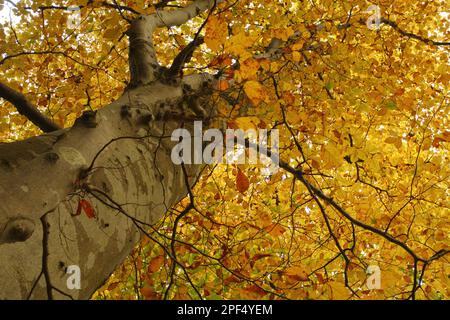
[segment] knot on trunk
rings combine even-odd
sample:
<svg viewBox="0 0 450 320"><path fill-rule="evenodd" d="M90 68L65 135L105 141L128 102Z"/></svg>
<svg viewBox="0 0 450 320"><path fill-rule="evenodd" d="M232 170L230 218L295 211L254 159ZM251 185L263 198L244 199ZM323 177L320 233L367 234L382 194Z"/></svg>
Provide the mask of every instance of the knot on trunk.
<svg viewBox="0 0 450 320"><path fill-rule="evenodd" d="M7 243L21 242L25 241L32 235L34 231L35 225L33 221L29 219L20 217L21 218L15 218L8 221L0 234L0 244Z"/></svg>

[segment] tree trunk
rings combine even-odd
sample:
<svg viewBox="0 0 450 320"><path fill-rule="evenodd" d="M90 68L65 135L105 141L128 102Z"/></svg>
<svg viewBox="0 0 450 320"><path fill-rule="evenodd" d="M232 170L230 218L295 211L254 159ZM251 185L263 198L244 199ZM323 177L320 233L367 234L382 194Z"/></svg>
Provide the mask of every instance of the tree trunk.
<svg viewBox="0 0 450 320"><path fill-rule="evenodd" d="M158 81L129 90L118 100L96 112L86 112L78 119L73 127L14 143L0 145L0 299L34 299L61 298L88 299L126 257L140 239L147 224L153 224L170 208L186 196L188 189L184 174L187 173L189 184L194 183L201 169L199 165L186 166L186 171L171 162L171 149L176 142L170 140L172 130L183 126L192 131L192 121L183 122L187 117L180 107L186 99L186 87L192 95L210 85L212 80L204 76L193 75L174 85L166 85ZM67 266L79 265L81 273L81 289L70 289L66 283L71 274L66 274Z"/></svg>

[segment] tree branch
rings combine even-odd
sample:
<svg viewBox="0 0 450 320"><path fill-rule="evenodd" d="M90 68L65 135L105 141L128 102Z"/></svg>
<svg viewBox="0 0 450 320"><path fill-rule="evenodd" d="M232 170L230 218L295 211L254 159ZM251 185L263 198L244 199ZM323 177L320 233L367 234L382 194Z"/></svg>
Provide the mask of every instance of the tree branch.
<svg viewBox="0 0 450 320"><path fill-rule="evenodd" d="M130 82L129 88L147 84L157 79L164 69L158 63L155 51L153 44L152 35L155 29L159 27L170 26L178 26L186 22L206 10L215 6L221 0L198 0L183 8L168 11L160 10L153 14L149 15L142 15L132 21L129 29L127 32L130 41L129 50ZM182 61L177 61L178 65Z"/></svg>
<svg viewBox="0 0 450 320"><path fill-rule="evenodd" d="M279 167L290 173L300 181L311 192L320 199L333 208L339 213L353 224L363 229L371 232L380 236L389 242L394 244L400 247L404 250L417 262L429 262L439 258L450 252L450 251L440 251L430 258L428 259L418 256L406 243L399 240L390 234L373 226L360 221L355 218L336 202L333 198L328 196L318 187L309 182L304 176L303 171L292 167L287 163L283 161L279 158L279 155L266 148L251 142L247 139L243 142L232 137L229 139L234 139L235 143L240 144L247 148L251 148L266 155L273 161L279 164Z"/></svg>
<svg viewBox="0 0 450 320"><path fill-rule="evenodd" d="M169 75L174 76L180 74L185 64L189 62L192 57L193 53L198 46L204 43L204 39L199 35L205 26L209 19L217 4L217 0L214 0L207 17L202 24L196 33L193 40L177 55L172 64L169 70Z"/></svg>
<svg viewBox="0 0 450 320"><path fill-rule="evenodd" d="M437 41L423 37L413 33L404 30L399 27L397 23L391 20L381 17L380 22L381 24L385 24L388 25L403 36L420 41L426 44L438 46L446 46L450 45L450 42ZM346 29L352 26L352 24L348 22L337 26L340 29ZM362 25L366 25L366 20L362 19L361 18L358 22Z"/></svg>
<svg viewBox="0 0 450 320"><path fill-rule="evenodd" d="M184 48L181 51L175 58L168 72L169 77L170 76L175 76L180 74L185 64L189 62L196 48L204 42L202 37L198 37L191 42Z"/></svg>
<svg viewBox="0 0 450 320"><path fill-rule="evenodd" d="M19 113L24 116L43 131L46 132L50 132L55 131L61 129L58 125L43 115L34 105L29 102L23 94L9 87L4 84L0 83L0 97L3 98L13 104Z"/></svg>
<svg viewBox="0 0 450 320"><path fill-rule="evenodd" d="M104 1L99 5L102 7L110 8L115 9L122 11L128 11L129 13L136 14L140 14L139 12L134 9L127 6L119 5L115 2L114 3L110 3L106 1ZM44 6L39 6L37 9L42 11L47 10L68 10L69 6L47 5L42 5ZM78 6L81 9L87 7L93 3L93 0L89 0L87 4ZM24 9L28 10L32 10L32 7L24 7ZM7 1L16 7L18 6L11 1Z"/></svg>
<svg viewBox="0 0 450 320"><path fill-rule="evenodd" d="M0 65L4 64L7 60L21 56L26 55L48 55L52 54L57 55L61 55L68 59L69 59L78 64L94 69L99 69L98 67L92 66L87 64L72 57L68 54L62 51L57 51L47 50L45 51L25 51L9 55L8 55L1 60L0 61Z"/></svg>
<svg viewBox="0 0 450 320"><path fill-rule="evenodd" d="M430 44L438 46L443 45L450 45L450 42L444 42L436 41L419 36L410 32L405 31L400 28L396 22L390 20L385 18L381 18L381 23L384 24L388 25L398 32L402 35L410 38L418 40L427 44Z"/></svg>
<svg viewBox="0 0 450 320"><path fill-rule="evenodd" d="M221 2L221 0L198 0L185 7L176 10L168 11L158 11L154 14L157 18L155 27L174 26L179 26L185 23L193 18L197 16L201 13L211 8L215 5Z"/></svg>

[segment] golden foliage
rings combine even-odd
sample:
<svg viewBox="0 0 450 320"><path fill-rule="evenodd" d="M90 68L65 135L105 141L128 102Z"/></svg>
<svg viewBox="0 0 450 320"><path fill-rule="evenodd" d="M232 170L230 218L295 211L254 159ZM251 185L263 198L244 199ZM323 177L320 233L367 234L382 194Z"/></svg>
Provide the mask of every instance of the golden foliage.
<svg viewBox="0 0 450 320"><path fill-rule="evenodd" d="M284 171L268 176L264 165L217 165L208 169L194 190L196 210L191 210L180 222L174 246L178 263L170 291L166 292L170 280L172 227L177 215L190 202L186 198L152 229L147 237L94 297L120 299L203 298L211 299L276 298L308 299L446 299L450 297L448 256L438 256L449 249L449 139L449 48L401 34L400 29L434 41L448 41L448 19L441 13L445 1L409 2L378 0L382 15L395 22L398 29L383 23L376 32L366 27L368 2L360 0L347 2L325 0L310 2L286 1L242 0L235 3L225 2L211 15L205 29L205 45L196 51L189 66L211 72L222 71L224 76L218 90L240 101L232 111L226 101L218 100L219 108L232 126L246 129L251 126L280 129L280 158L293 167L302 169L306 178L342 207L355 219L399 241L423 260L417 259L396 243L352 222L327 203L321 208L308 189L293 175ZM81 10L83 21L78 30L66 30L64 22L68 14L62 10L44 10L40 19L31 12L40 12L35 1L21 0L13 11L19 17L13 30L5 20L0 29L0 71L11 85L25 93L44 112L62 125L69 126L84 109L102 107L121 93L127 80L127 40L122 36L127 24L118 11L91 4ZM154 41L161 63L168 64L204 21L206 14L177 29L163 30L155 34ZM39 133L6 102L0 109L0 140L11 141ZM381 270L381 290L370 290L366 284L368 265L378 265ZM283 42L274 57L261 57L275 36ZM144 12L144 1L118 1L138 11ZM241 110L249 104L252 121L240 121ZM22 54L10 59L5 57L19 52L54 52L49 54ZM42 5L64 2L43 0Z"/></svg>

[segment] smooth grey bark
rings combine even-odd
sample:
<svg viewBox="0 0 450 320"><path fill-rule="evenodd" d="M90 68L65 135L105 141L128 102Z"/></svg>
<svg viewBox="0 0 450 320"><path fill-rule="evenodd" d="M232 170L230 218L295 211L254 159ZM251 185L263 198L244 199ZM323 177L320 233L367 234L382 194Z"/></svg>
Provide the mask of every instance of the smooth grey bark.
<svg viewBox="0 0 450 320"><path fill-rule="evenodd" d="M14 143L0 145L0 298L26 299L37 280L30 298L49 298L48 287L53 287L51 298L65 298L58 290L80 299L86 299L102 284L115 267L123 261L141 237L141 233L133 220L146 229L143 223L152 224L187 194L187 188L181 166L173 165L170 156L174 142L170 138L172 131L181 126L190 129L193 124L178 106L185 100L181 86L170 86L157 83L129 91L118 100L94 114L86 114L71 128ZM64 269L70 265L78 265L81 269L81 290L68 290L66 285L67 277ZM85 213L75 216L79 199L86 199L92 204L96 217L91 219ZM192 76L184 80L194 91L203 89L204 81L209 85L208 79L198 76ZM186 165L190 183L194 183L201 168L197 165ZM129 219L121 209L133 218Z"/></svg>
<svg viewBox="0 0 450 320"><path fill-rule="evenodd" d="M170 157L174 143L170 138L173 130L182 127L192 131L193 120L211 115L213 108L208 101L215 82L212 76L203 74L167 79L154 54L151 36L155 28L168 25L179 25L212 6L214 1L200 0L183 9L136 18L129 29L131 84L118 100L95 112L86 112L77 120L72 128L60 130L22 141L0 145L0 299L88 299L126 257L142 236L141 228L156 221L169 209L187 195L188 188L182 167L173 164ZM78 265L81 271L81 289L70 290L67 285L67 266ZM185 165L189 186L194 184L201 170L201 165ZM76 215L79 203L82 199L89 202L95 213L94 219L83 213ZM201 107L201 116L196 111Z"/></svg>

